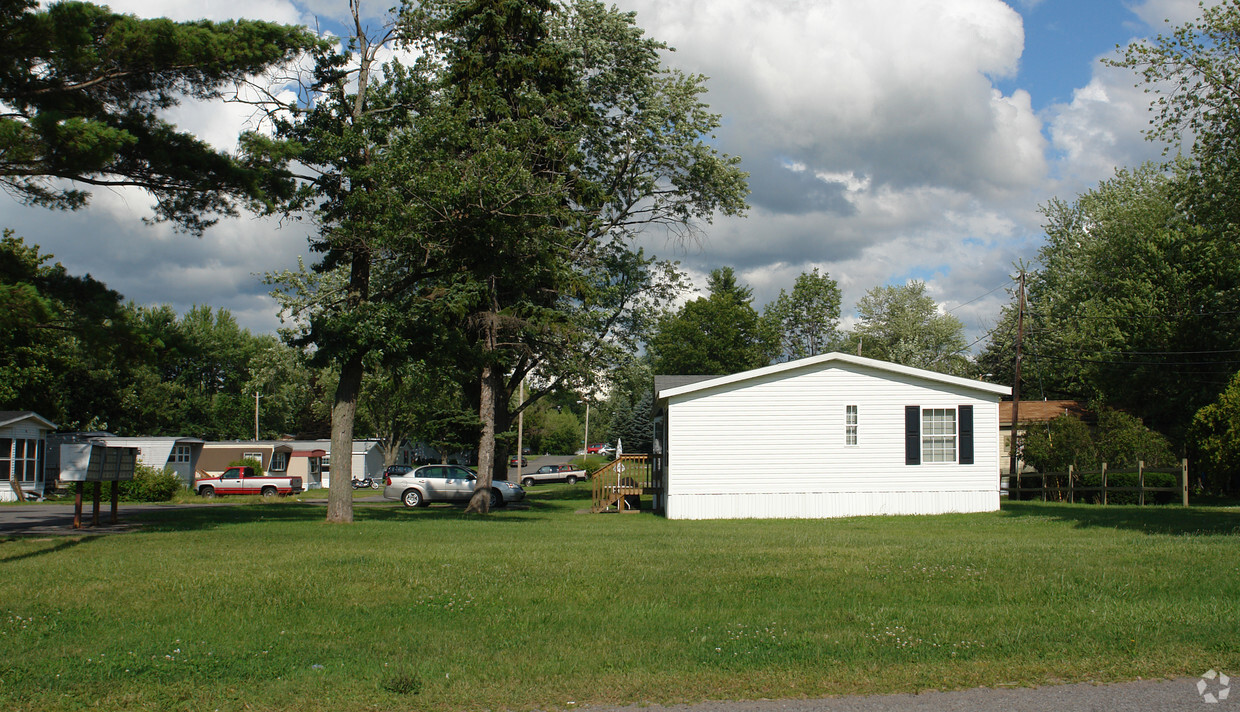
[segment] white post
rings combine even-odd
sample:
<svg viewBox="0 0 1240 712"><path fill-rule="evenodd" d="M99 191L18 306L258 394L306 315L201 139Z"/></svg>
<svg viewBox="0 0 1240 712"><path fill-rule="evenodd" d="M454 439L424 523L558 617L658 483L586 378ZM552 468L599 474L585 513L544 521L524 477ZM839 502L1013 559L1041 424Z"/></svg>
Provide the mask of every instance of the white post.
<svg viewBox="0 0 1240 712"><path fill-rule="evenodd" d="M589 422L590 404L588 400L586 400L586 411L583 444L583 457L588 454L589 440L588 436Z"/></svg>

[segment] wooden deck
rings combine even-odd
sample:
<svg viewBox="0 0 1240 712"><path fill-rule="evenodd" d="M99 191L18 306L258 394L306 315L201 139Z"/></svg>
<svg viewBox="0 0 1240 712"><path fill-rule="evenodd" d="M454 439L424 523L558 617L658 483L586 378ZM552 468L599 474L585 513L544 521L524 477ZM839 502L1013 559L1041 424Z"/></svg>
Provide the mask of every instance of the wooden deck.
<svg viewBox="0 0 1240 712"><path fill-rule="evenodd" d="M644 455L624 455L593 473L591 477L593 492L593 502L591 511L595 513L614 512L634 513L641 510L640 498L644 495L651 495L661 492L661 488L653 480L653 473L649 457Z"/></svg>

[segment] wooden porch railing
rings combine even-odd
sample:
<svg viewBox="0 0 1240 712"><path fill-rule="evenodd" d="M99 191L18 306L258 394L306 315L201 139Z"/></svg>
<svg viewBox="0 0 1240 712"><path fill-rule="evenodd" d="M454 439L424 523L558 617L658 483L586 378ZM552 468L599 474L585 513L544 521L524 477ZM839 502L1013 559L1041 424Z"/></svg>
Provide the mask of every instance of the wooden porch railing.
<svg viewBox="0 0 1240 712"><path fill-rule="evenodd" d="M658 492L652 480L652 470L649 456L644 454L624 455L594 472L591 477L593 492L592 513L611 512L640 512L640 495Z"/></svg>

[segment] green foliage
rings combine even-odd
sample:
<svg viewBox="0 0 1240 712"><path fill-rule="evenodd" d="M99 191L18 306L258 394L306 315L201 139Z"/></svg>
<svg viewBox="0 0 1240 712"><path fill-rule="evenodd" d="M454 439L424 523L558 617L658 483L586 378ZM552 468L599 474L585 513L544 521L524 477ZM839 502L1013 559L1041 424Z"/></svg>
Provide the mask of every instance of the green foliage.
<svg viewBox="0 0 1240 712"><path fill-rule="evenodd" d="M121 397L137 364L149 357L148 346L137 331L132 313L121 304L121 296L93 278L71 276L60 263L46 264L53 258L6 230L0 242L0 344L0 409L22 410L35 409L63 428L99 427L122 421L126 413Z"/></svg>
<svg viewBox="0 0 1240 712"><path fill-rule="evenodd" d="M182 481L176 473L168 469L161 470L156 468L136 463L133 480L119 482L119 489L120 499L131 502L163 502L172 500L175 494L184 488Z"/></svg>
<svg viewBox="0 0 1240 712"><path fill-rule="evenodd" d="M1181 444L1192 414L1215 398L1224 378L1231 375L1230 355L1240 337L1240 255L1235 238L1195 225L1178 205L1177 193L1193 180L1182 165L1170 174L1150 165L1134 170L1123 170L1071 203L1055 200L1043 207L1047 241L1038 254L1039 269L1029 272L1022 374L1025 388L1036 386L1041 396L1102 401L1132 413ZM1006 308L995 338L979 360L983 370L1002 382L1011 382L1016 312L1014 303Z"/></svg>
<svg viewBox="0 0 1240 712"><path fill-rule="evenodd" d="M954 375L967 375L971 367L963 353L966 347L963 324L951 314L940 313L934 299L926 293L926 283L913 279L905 285L875 287L867 292L857 304L859 321L848 335L844 349L863 356Z"/></svg>
<svg viewBox="0 0 1240 712"><path fill-rule="evenodd" d="M781 288L779 296L764 308L764 316L779 335L780 357L787 360L797 359L828 352L840 346L842 338L837 329L839 324L841 295L837 282L827 274L820 274L816 268L810 273L803 273L797 277L790 294Z"/></svg>
<svg viewBox="0 0 1240 712"><path fill-rule="evenodd" d="M241 458L228 463L228 467L252 467L256 476L264 476L265 472L260 461L254 458Z"/></svg>
<svg viewBox="0 0 1240 712"><path fill-rule="evenodd" d="M1025 430L1020 446L1023 460L1036 469L1043 472L1067 472L1069 465L1078 470L1096 468L1099 462L1097 452L1089 426L1076 416L1064 414L1044 424L1025 424Z"/></svg>
<svg viewBox="0 0 1240 712"><path fill-rule="evenodd" d="M653 389L645 392L634 405L619 414L619 418L610 426L611 443L622 442L625 454L646 453L651 451L653 436Z"/></svg>
<svg viewBox="0 0 1240 712"><path fill-rule="evenodd" d="M731 266L711 271L709 282L709 295L688 302L675 314L662 318L648 344L655 372L662 375L725 375L768 365L777 352L777 338L767 321L762 319L752 305L752 289L739 284Z"/></svg>
<svg viewBox="0 0 1240 712"><path fill-rule="evenodd" d="M554 454L570 454L581 448L583 441L583 426L581 420L571 410L565 409L548 408L542 411L541 423L536 424L534 428L530 428L530 420L527 419L527 430L530 434L531 446L535 452Z"/></svg>
<svg viewBox="0 0 1240 712"><path fill-rule="evenodd" d="M1216 493L1228 493L1240 490L1240 373L1238 373L1215 401L1203 407L1194 415L1188 434L1190 458L1193 468L1207 488Z"/></svg>
<svg viewBox="0 0 1240 712"><path fill-rule="evenodd" d="M1069 465L1078 470L1096 470L1105 462L1111 469L1136 468L1140 461L1147 467L1162 467L1174 465L1178 462L1167 439L1162 435L1146 427L1139 418L1113 408L1097 405L1091 408L1096 414L1096 424L1091 427L1075 415L1064 414L1045 424L1025 424L1025 434L1021 443L1022 459L1038 470L1044 472L1066 472Z"/></svg>
<svg viewBox="0 0 1240 712"><path fill-rule="evenodd" d="M89 200L87 191L62 187L57 178L93 185L137 185L156 198L156 215L197 233L215 221L211 214L234 214L236 201L269 201L289 190L288 173L269 173L240 162L162 120L159 115L185 98L204 100L220 98L227 86L287 61L318 42L306 29L252 21L176 23L166 19L141 19L82 2L61 2L42 8L33 0L12 0L0 9L0 32L6 39L0 58L0 98L7 110L0 120L0 185L28 203L63 209L79 208Z"/></svg>

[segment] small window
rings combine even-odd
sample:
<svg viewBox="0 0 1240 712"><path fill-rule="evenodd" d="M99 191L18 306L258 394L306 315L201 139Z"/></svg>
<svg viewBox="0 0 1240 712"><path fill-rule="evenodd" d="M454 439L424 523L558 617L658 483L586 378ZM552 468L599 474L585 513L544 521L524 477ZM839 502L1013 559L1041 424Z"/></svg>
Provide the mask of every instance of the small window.
<svg viewBox="0 0 1240 712"><path fill-rule="evenodd" d="M922 414L922 462L956 462L956 409L950 409L923 409Z"/></svg>
<svg viewBox="0 0 1240 712"><path fill-rule="evenodd" d="M854 446L858 444L858 405L846 405L845 435L845 445Z"/></svg>
<svg viewBox="0 0 1240 712"><path fill-rule="evenodd" d="M242 459L252 459L257 461L261 463L263 458L261 452L246 452L242 454Z"/></svg>
<svg viewBox="0 0 1240 712"><path fill-rule="evenodd" d="M13 440L10 438L0 438L0 481L7 481L10 477L12 452L13 448Z"/></svg>
<svg viewBox="0 0 1240 712"><path fill-rule="evenodd" d="M310 475L316 476L321 474L322 468L322 457L310 457L308 460L308 471Z"/></svg>
<svg viewBox="0 0 1240 712"><path fill-rule="evenodd" d="M173 451L171 461L175 463L189 463L191 458L191 448L187 445L175 445Z"/></svg>
<svg viewBox="0 0 1240 712"><path fill-rule="evenodd" d="M288 460L288 453L282 452L277 452L272 455L270 469L272 471L282 472L287 470Z"/></svg>

